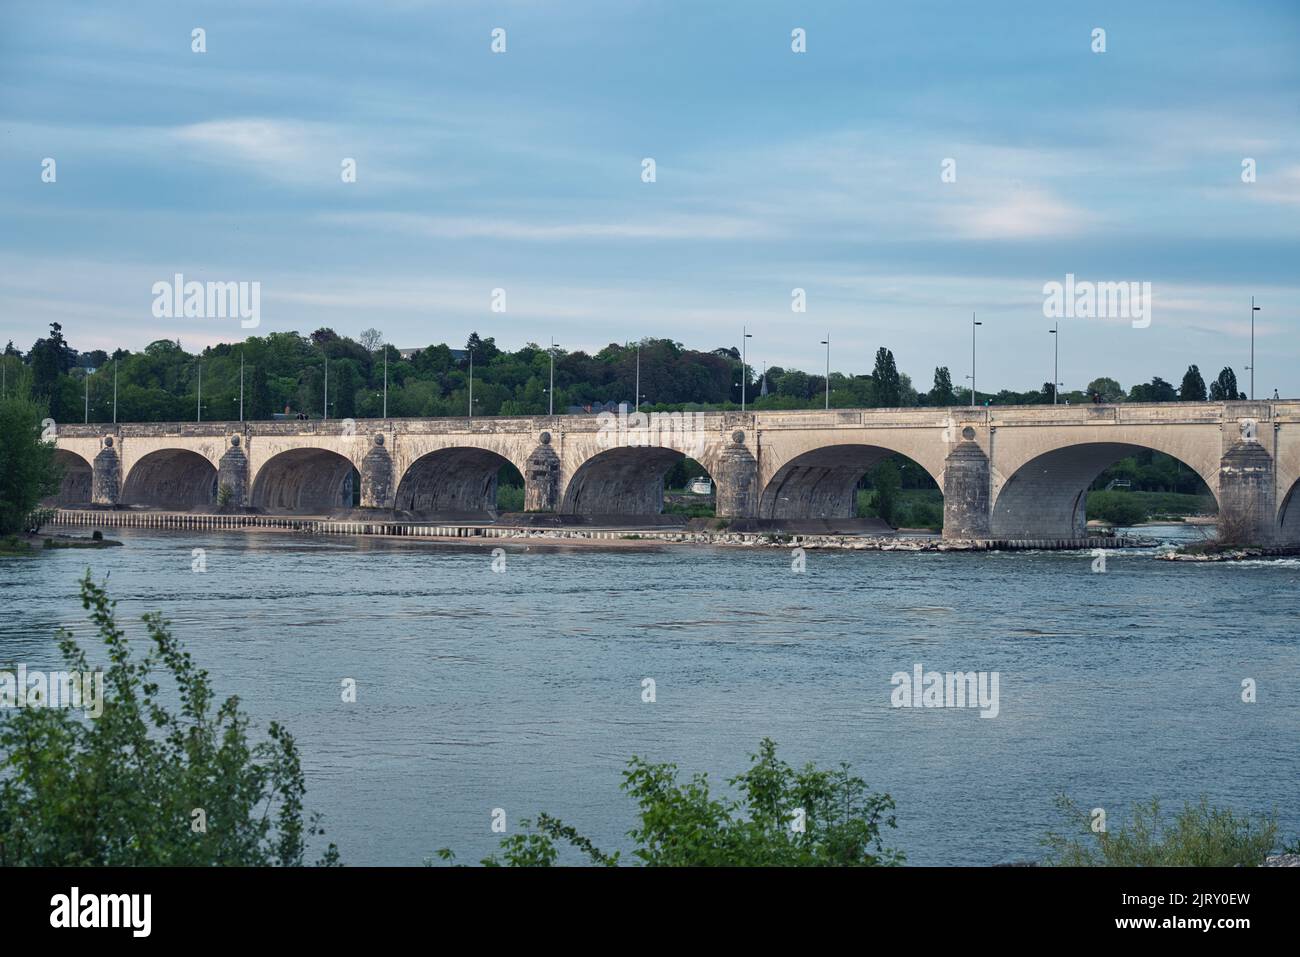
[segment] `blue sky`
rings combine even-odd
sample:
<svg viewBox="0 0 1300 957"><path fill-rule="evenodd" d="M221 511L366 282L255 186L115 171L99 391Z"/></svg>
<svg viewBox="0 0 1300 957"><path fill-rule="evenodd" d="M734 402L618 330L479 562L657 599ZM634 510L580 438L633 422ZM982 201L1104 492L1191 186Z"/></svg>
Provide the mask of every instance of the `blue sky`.
<svg viewBox="0 0 1300 957"><path fill-rule="evenodd" d="M1051 378L1052 342L1042 310L1044 283L1065 278L1152 283L1152 325L1138 330L1125 320L1064 319L1060 377L1069 389L1106 374L1128 386L1157 374L1176 383L1190 362L1210 377L1226 364L1247 379L1250 295L1258 297L1257 394L1300 395L1300 4L1288 2L763 3L759 2L223 2L5 4L0 16L0 335L25 349L55 320L76 348L140 348L156 338L179 338L187 348L272 331L379 327L397 347L464 341L473 329L513 348L529 340L591 350L644 335L672 337L696 349L736 345L748 325L750 362L819 370L830 330L836 370L866 373L882 344L923 389L939 364L960 384L970 368L970 311L978 310L980 386L1032 389ZM234 319L154 319L151 286L180 272L189 279L262 283L261 327L244 331ZM793 287L807 290L807 313L790 311ZM807 30L807 53L790 52L793 28ZM191 52L192 28L206 29L207 53ZM493 28L506 29L506 53L490 52ZM57 182L41 182L43 158L57 160ZM343 158L357 160L357 182L341 182ZM506 313L490 311L492 289L506 289ZM1106 53L1091 52L1093 28L1106 29ZM657 182L641 182L644 157L656 159ZM1257 182L1241 182L1241 161L1256 160ZM956 160L957 182L941 182L943 159Z"/></svg>

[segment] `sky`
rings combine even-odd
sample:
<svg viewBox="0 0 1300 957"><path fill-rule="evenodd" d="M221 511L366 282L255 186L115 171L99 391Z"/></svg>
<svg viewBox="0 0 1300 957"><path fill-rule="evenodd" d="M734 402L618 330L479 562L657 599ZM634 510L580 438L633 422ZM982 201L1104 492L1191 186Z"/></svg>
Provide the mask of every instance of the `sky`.
<svg viewBox="0 0 1300 957"><path fill-rule="evenodd" d="M1158 375L1176 384L1192 362L1209 378L1228 365L1247 389L1252 295L1256 298L1257 395L1300 396L1300 2L906 2L420 2L413 0L188 3L136 1L0 5L0 337L25 350L57 320L75 349L140 349L155 339L180 339L186 349L279 331L379 329L398 348L464 342L473 330L507 348L553 340L570 350L662 336L701 350L746 343L750 365L821 370L829 332L833 370L866 374L883 344L922 390L942 364L959 386L971 372L971 316L976 313L978 385L1027 391L1052 380L1054 355L1043 285L1055 281L1151 283L1150 325L1113 317L1060 319L1060 380L1069 390L1105 374L1128 386ZM179 274L199 282L260 282L259 326L245 329L236 318L155 318L153 285ZM806 312L792 311L793 289L805 290ZM804 30L806 52L792 51L793 30ZM492 51L495 29L505 30L505 52ZM203 29L206 52L194 52L194 29Z"/></svg>

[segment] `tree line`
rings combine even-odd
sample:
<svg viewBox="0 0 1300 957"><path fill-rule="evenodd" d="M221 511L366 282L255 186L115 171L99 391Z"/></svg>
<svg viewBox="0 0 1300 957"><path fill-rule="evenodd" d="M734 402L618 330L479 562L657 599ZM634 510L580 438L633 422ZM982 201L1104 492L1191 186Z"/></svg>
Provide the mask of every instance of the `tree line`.
<svg viewBox="0 0 1300 957"><path fill-rule="evenodd" d="M11 393L23 370L30 371L31 393L57 422L238 420L241 410L245 419L267 419L279 414L337 418L382 416L386 405L389 417L539 415L551 408L552 360L556 414L634 402L639 382L642 407L661 410L738 408L743 398L754 409L850 408L938 407L970 404L970 389L954 386L949 368L935 367L930 390L921 391L897 367L891 349L879 347L870 376L832 372L827 376L774 366L758 369L743 363L735 346L699 352L671 339L646 338L637 343L612 343L597 352L551 350L532 342L513 352L499 348L493 338L472 334L462 349L439 343L414 351L395 349L373 328L354 339L324 327L310 334L276 332L188 352L177 340L156 340L139 352L74 349L64 338L60 324L56 323L25 354L9 342L0 361L0 387ZM1233 370L1225 367L1208 386L1196 365L1191 365L1177 388L1159 376L1126 390L1113 377L1096 377L1083 389L1060 392L1058 402L1158 402L1242 399ZM1033 391L977 392L979 405L1051 404L1054 397L1051 382Z"/></svg>

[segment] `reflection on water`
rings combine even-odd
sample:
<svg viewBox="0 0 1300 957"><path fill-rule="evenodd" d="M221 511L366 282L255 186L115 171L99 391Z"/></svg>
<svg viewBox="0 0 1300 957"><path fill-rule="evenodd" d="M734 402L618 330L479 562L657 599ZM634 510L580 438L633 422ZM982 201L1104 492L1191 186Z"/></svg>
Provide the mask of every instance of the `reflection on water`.
<svg viewBox="0 0 1300 957"><path fill-rule="evenodd" d="M1299 834L1300 669L1297 664L1300 562L1196 564L1155 561L1150 551L1110 553L1105 574L1093 574L1090 553L807 553L807 574L793 574L784 550L672 548L609 551L506 546L507 571L493 574L489 549L393 541L326 541L269 533L121 532L124 549L55 552L37 559L0 559L0 659L52 665L56 627L90 634L75 595L85 565L108 580L124 622L161 608L223 693L237 693L258 719L280 718L299 736L313 806L350 864L416 864L441 845L472 861L493 848L490 809L504 807L511 823L544 808L610 847L618 847L633 819L618 786L623 762L633 753L729 777L766 734L793 763L850 761L871 786L894 793L901 828L891 836L913 863L988 863L1036 856L1057 793L1112 810L1157 794L1171 802L1205 794L1240 809L1279 810L1285 836ZM999 717L986 721L974 710L890 709L891 675L920 663L927 669L1000 672ZM1259 703L1241 704L1239 686L1246 676L1259 682ZM357 679L358 703L341 703L340 681ZM207 549L207 573L190 572L194 547ZM656 679L657 702L640 702L644 677Z"/></svg>

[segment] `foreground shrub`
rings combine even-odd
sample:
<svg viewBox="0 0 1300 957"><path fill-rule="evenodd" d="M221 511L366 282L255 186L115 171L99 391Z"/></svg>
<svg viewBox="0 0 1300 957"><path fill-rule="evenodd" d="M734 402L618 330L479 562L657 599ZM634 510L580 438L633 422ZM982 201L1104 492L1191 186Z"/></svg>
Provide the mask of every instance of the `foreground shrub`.
<svg viewBox="0 0 1300 957"><path fill-rule="evenodd" d="M1204 796L1195 804L1187 804L1170 819L1162 810L1158 800L1134 806L1131 820L1116 830L1093 832L1091 815L1065 798L1056 802L1064 814L1080 827L1074 836L1049 833L1043 842L1049 849L1048 864L1065 866L1177 866L1200 867L1258 866L1272 850L1278 833L1274 817L1261 815L1237 815L1233 811L1210 806Z"/></svg>
<svg viewBox="0 0 1300 957"><path fill-rule="evenodd" d="M264 742L249 745L249 721L233 695L213 711L214 695L206 672L196 667L159 614L144 616L152 648L142 660L133 659L124 634L115 623L115 604L87 575L81 584L81 597L108 655L101 715L57 707L0 708L0 865L78 866L89 865L302 865L308 836L322 834L317 816L304 819L305 782L294 737L273 721ZM65 629L57 637L68 671L90 672L85 653ZM168 673L180 698L180 713L171 713L161 700L157 672ZM331 844L317 864L338 864L338 852Z"/></svg>
<svg viewBox="0 0 1300 957"><path fill-rule="evenodd" d="M43 440L41 423L45 413L45 407L21 394L0 398L0 537L29 530L29 522L41 499L59 491L63 469L54 461L54 444Z"/></svg>
<svg viewBox="0 0 1300 957"><path fill-rule="evenodd" d="M863 866L900 864L905 855L883 847L880 826L896 827L891 796L869 792L863 779L850 775L848 764L836 770L817 769L811 762L798 771L776 757L775 742L764 738L748 769L729 781L739 798L714 797L706 773L682 783L675 764L647 762L637 756L629 760L622 787L639 805L639 824L628 833L635 845L629 857L646 866ZM591 864L611 866L621 863L621 852L604 853L571 827L545 813L520 823L525 832L502 839L499 852L480 862L486 866L552 866L558 861L560 844L572 845ZM437 852L443 860L454 861L454 852L445 848Z"/></svg>

